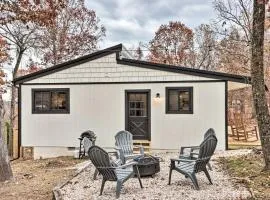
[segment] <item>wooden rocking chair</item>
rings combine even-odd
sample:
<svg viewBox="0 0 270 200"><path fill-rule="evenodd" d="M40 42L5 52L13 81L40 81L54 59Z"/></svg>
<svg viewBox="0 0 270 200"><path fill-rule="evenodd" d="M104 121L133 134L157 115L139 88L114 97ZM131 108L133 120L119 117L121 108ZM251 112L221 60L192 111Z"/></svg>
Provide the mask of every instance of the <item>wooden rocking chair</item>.
<svg viewBox="0 0 270 200"><path fill-rule="evenodd" d="M231 127L233 135L234 136L236 140L240 141L241 140L248 141L248 138L252 137L250 136L255 136L257 142L258 138L258 134L257 127L255 126L250 127L246 125L246 124L241 113L234 113L234 123Z"/></svg>

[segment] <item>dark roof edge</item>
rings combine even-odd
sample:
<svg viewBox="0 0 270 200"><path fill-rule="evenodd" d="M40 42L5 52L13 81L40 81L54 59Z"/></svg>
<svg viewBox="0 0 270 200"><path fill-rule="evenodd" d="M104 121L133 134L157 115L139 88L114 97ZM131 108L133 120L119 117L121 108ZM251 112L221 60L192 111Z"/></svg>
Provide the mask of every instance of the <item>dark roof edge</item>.
<svg viewBox="0 0 270 200"><path fill-rule="evenodd" d="M99 58L113 53L117 53L121 51L122 51L123 44L119 44L102 50L91 53L91 54L80 57L73 60L72 60L59 64L56 65L36 72L15 78L13 81L14 84L19 84L28 81L47 75L66 69L67 69L76 65L80 64Z"/></svg>
<svg viewBox="0 0 270 200"><path fill-rule="evenodd" d="M217 79L222 80L236 82L250 84L251 82L251 78L247 76L238 75L225 73L221 72L217 72L204 70L190 68L186 67L170 65L166 64L162 64L144 61L129 59L125 58L119 59L119 57L118 56L117 62L120 64L128 65L146 68L171 72L185 74L190 75L201 76L201 77Z"/></svg>

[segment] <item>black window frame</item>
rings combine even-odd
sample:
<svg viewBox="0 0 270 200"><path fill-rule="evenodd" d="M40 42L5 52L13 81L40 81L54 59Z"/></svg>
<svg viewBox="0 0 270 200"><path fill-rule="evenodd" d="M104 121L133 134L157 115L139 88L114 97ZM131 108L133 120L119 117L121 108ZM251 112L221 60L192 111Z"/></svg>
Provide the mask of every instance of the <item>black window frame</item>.
<svg viewBox="0 0 270 200"><path fill-rule="evenodd" d="M193 98L193 87L166 87L166 114L192 114L194 113ZM169 110L169 91L171 90L175 90L179 92L189 92L190 105L190 109L188 110L181 110L175 111L175 110L173 111Z"/></svg>
<svg viewBox="0 0 270 200"><path fill-rule="evenodd" d="M70 89L68 88L34 88L36 89L32 89L32 114L69 114L70 112ZM67 108L64 110L52 110L51 108L52 100L51 102L52 93L54 92L65 92L67 96L67 103L66 101ZM35 93L38 92L49 92L50 94L50 110L36 110L35 107Z"/></svg>

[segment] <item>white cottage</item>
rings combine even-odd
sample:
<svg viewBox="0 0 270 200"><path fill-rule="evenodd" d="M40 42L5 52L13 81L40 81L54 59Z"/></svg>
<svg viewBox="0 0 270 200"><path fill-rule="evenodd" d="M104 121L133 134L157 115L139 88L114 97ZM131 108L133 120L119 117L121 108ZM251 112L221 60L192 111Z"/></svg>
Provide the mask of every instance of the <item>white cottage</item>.
<svg viewBox="0 0 270 200"><path fill-rule="evenodd" d="M218 139L218 149L227 149L227 97L228 85L236 86L231 83L238 83L243 85L248 82L249 78L241 76L182 67L135 60L131 58L123 46L120 44L109 48L21 77L14 80L19 89L19 147L33 147L34 158L59 156L73 154L74 147L78 147L78 137L84 131L89 129L95 132L97 136L97 145L106 148L114 147L114 135L120 130L126 129L134 135L134 139L150 141L151 149L156 150L177 150L181 146L192 145L200 143L206 130L211 127L215 129Z"/></svg>

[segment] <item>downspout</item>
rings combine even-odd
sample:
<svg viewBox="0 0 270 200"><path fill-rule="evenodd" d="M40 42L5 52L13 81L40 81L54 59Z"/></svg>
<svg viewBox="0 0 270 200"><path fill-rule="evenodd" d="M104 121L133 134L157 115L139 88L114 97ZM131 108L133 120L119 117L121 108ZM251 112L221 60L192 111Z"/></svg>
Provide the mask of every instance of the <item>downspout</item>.
<svg viewBox="0 0 270 200"><path fill-rule="evenodd" d="M228 143L228 81L225 81L225 150L229 150Z"/></svg>

